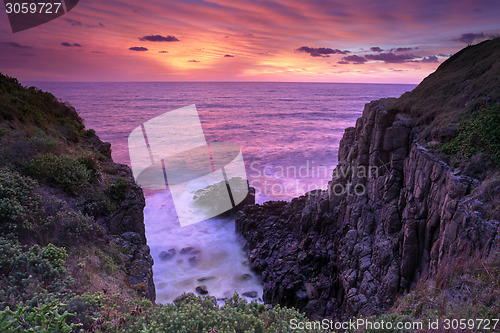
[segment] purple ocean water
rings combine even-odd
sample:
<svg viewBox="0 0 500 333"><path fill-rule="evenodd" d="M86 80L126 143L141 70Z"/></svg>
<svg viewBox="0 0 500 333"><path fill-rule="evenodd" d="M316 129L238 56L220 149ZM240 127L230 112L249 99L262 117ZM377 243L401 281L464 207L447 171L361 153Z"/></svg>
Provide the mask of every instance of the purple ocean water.
<svg viewBox="0 0 500 333"><path fill-rule="evenodd" d="M100 138L111 143L114 161L130 165L127 143L130 132L148 120L169 111L192 104L196 105L207 142L223 141L237 143L241 148L250 185L256 188L256 201L260 203L269 200L289 200L310 190L320 188L325 189L337 161L337 149L345 128L353 126L367 102L384 97L398 97L403 93L412 89L416 85L315 83L171 82L153 83L96 83L28 82L73 105L83 118L87 127L95 129ZM183 292L192 291L201 284L205 284L211 295L220 298L231 296L236 290L239 294L256 290L258 300L262 293L262 287L257 276L250 271L242 246L234 231L234 221L215 219L179 228L170 193L147 194L145 214L146 234L154 261L154 277L158 302L169 302ZM158 257L161 251L175 249L177 253L188 245L197 248L201 253L195 265L180 255L164 262Z"/></svg>

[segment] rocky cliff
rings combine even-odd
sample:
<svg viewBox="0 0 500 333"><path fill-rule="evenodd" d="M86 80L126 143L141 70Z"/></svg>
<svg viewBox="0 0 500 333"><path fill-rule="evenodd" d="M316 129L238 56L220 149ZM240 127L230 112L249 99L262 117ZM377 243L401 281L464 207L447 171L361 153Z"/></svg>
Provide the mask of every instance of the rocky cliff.
<svg viewBox="0 0 500 333"><path fill-rule="evenodd" d="M435 143L426 140L433 133L458 132L456 124L444 124L447 130L443 132L436 130L437 118L443 119L443 113L453 114L453 108L436 115L432 109L429 116L423 110L426 100L420 100L418 107L412 95L427 91L430 99L435 105L440 98L427 89L441 80L442 85L462 85L471 92L465 97L462 91L455 92L463 97L456 106L457 114L466 115L474 112L475 105L498 102L498 86L492 86L474 99L473 86L467 86L467 82L481 82L481 78L500 77L498 62L500 43L499 39L466 49L444 63L432 77L401 99L383 99L367 104L355 127L346 129L338 150L338 163L327 190L317 190L288 202L269 202L245 207L236 219L236 227L248 243L249 258L253 268L261 274L264 287L264 302L298 307L313 318L326 317L339 319L353 316L379 314L390 308L399 296L413 288L419 280L434 277L441 266L476 256L487 257L500 251L499 216L483 210L488 202L499 201L498 173L478 180L470 177L440 160ZM489 56L492 62L483 72L471 70ZM449 75L463 75L465 82L448 82ZM456 66L466 63L468 59L472 69L462 68L458 74ZM481 51L486 47L490 52Z"/></svg>

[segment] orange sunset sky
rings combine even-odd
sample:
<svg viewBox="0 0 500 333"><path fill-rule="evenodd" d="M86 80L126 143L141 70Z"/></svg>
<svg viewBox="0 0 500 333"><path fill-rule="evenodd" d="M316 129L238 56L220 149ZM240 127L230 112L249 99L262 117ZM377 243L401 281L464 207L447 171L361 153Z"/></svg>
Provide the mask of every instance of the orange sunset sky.
<svg viewBox="0 0 500 333"><path fill-rule="evenodd" d="M82 0L73 10L59 18L29 30L12 33L3 5L0 15L0 72L27 81L275 81L330 82L417 83L430 73L451 54L470 44L500 35L500 0L394 1L322 1L288 0L264 1L212 0L169 1Z"/></svg>

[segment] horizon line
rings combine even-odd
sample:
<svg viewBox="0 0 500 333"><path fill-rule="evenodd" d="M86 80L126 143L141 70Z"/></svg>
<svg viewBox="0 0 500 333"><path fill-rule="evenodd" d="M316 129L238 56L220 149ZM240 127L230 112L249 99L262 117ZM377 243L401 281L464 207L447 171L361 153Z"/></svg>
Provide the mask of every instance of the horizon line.
<svg viewBox="0 0 500 333"><path fill-rule="evenodd" d="M418 85L420 83L402 83L380 82L335 82L313 81L76 81L54 80L24 80L16 79L21 83L25 82L38 83L281 83L279 84L288 83L303 83L326 84L362 84L395 85Z"/></svg>

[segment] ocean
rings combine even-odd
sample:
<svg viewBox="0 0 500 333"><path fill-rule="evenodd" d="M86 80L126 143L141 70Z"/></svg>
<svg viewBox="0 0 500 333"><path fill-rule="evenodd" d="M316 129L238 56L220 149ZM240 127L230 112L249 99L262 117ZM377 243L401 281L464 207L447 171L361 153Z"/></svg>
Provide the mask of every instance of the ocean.
<svg viewBox="0 0 500 333"><path fill-rule="evenodd" d="M225 141L237 144L241 148L250 185L256 188L256 201L260 203L270 200L289 200L317 188L325 189L337 161L338 144L346 128L354 125L367 102L384 97L399 97L402 93L412 90L416 85L386 84L220 82L161 82L115 83L26 82L53 94L61 100L74 106L84 120L87 127L95 129L101 139L111 143L114 161L130 165L127 142L129 134L143 123L168 111L195 104L207 142ZM257 292L257 298L249 293L248 300L260 300L262 289L259 279L250 269L241 243L234 231L234 220L217 218L183 227L179 225L170 192L155 193L146 192L145 222L147 239L155 262L153 269L158 303L170 302L184 292L196 292L196 286L205 285L212 296L222 299L235 293ZM166 260L160 259L160 252L169 250L176 255ZM195 258L181 254L181 249L194 248Z"/></svg>

